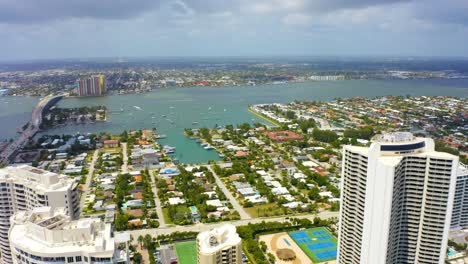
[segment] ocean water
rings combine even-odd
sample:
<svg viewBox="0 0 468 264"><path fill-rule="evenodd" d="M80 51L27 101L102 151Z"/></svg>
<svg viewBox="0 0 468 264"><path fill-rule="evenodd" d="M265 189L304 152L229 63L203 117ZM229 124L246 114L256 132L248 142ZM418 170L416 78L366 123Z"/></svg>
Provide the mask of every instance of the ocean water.
<svg viewBox="0 0 468 264"><path fill-rule="evenodd" d="M352 81L294 83L282 85L244 86L232 87L203 87L158 89L149 93L88 98L73 98L65 99L59 102L58 107L73 107L97 105L106 105L110 111L108 122L92 124L67 126L46 131L47 134L63 134L81 132L103 132L118 133L127 130L156 127L158 133L167 135L166 139L159 140L161 144L176 147L176 157L183 163L196 163L219 159L217 152L203 149L194 141L187 138L183 135L184 128L209 127L221 126L231 124L266 122L248 112L247 107L252 104L278 102L286 103L295 100L318 100L327 101L338 97L345 98L358 96L371 98L376 96L395 95L443 95L461 97L468 97L468 80L390 80L386 81L364 80ZM2 125L0 133L0 138L14 137L16 128L28 121L30 111L38 99L30 98L18 98L5 97L9 102L14 99L13 107L7 106L0 100L0 121Z"/></svg>

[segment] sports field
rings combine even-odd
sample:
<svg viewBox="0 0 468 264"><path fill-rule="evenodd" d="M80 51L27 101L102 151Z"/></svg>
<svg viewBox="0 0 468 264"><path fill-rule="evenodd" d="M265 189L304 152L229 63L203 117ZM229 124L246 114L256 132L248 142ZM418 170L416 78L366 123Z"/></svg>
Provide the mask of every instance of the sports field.
<svg viewBox="0 0 468 264"><path fill-rule="evenodd" d="M336 259L337 249L337 240L327 229L323 228L314 228L305 230L290 232L288 234L304 252L314 263L320 263Z"/></svg>
<svg viewBox="0 0 468 264"><path fill-rule="evenodd" d="M196 241L190 241L188 242L183 242L177 243L175 244L177 257L178 259L178 263L183 264L197 264L197 256Z"/></svg>

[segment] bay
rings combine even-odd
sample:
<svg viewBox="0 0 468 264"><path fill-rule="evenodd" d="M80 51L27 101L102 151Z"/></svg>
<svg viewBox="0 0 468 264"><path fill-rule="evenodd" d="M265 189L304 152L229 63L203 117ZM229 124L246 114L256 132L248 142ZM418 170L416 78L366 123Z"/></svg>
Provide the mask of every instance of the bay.
<svg viewBox="0 0 468 264"><path fill-rule="evenodd" d="M161 144L176 147L176 157L183 163L196 163L220 159L215 151L205 150L193 140L186 138L183 134L184 128L207 127L211 128L231 124L252 123L265 121L248 112L248 106L253 104L279 102L286 103L295 100L316 100L327 101L338 97L345 98L358 96L371 98L377 96L396 95L431 96L440 95L462 97L468 97L468 79L455 79L453 80L362 80L327 82L290 83L282 85L243 86L231 87L201 87L157 89L149 93L86 98L68 98L59 102L58 107L74 107L100 105L106 105L110 111L108 122L82 125L77 125L62 127L46 131L47 134L70 134L78 132L84 133L88 132L95 133L102 132L117 133L128 130L156 127L157 133L167 135L167 139L160 139ZM15 134L15 129L28 121L30 112L37 99L26 98L20 99L14 98L19 106L12 108L5 106L0 102L0 121L3 125L0 134L0 138L8 138Z"/></svg>

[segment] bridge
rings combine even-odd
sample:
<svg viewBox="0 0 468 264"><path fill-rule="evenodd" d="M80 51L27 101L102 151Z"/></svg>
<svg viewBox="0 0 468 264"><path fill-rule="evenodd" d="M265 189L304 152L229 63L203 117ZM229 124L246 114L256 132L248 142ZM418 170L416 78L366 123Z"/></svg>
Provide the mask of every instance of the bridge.
<svg viewBox="0 0 468 264"><path fill-rule="evenodd" d="M63 95L49 95L40 100L38 104L33 109L31 121L28 123L26 128L21 131L21 135L17 138L4 149L0 154L0 163L9 164L11 159L15 153L26 145L30 139L34 137L40 130L44 114L53 106L59 101L63 98Z"/></svg>

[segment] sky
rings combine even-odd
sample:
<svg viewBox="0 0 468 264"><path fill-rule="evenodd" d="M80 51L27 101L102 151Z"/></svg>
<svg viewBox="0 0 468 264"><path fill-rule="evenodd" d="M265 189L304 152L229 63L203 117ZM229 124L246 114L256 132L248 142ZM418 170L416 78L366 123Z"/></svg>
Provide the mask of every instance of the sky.
<svg viewBox="0 0 468 264"><path fill-rule="evenodd" d="M0 0L0 60L17 60L106 57L184 56L382 56L433 56L468 57L468 0Z"/></svg>

